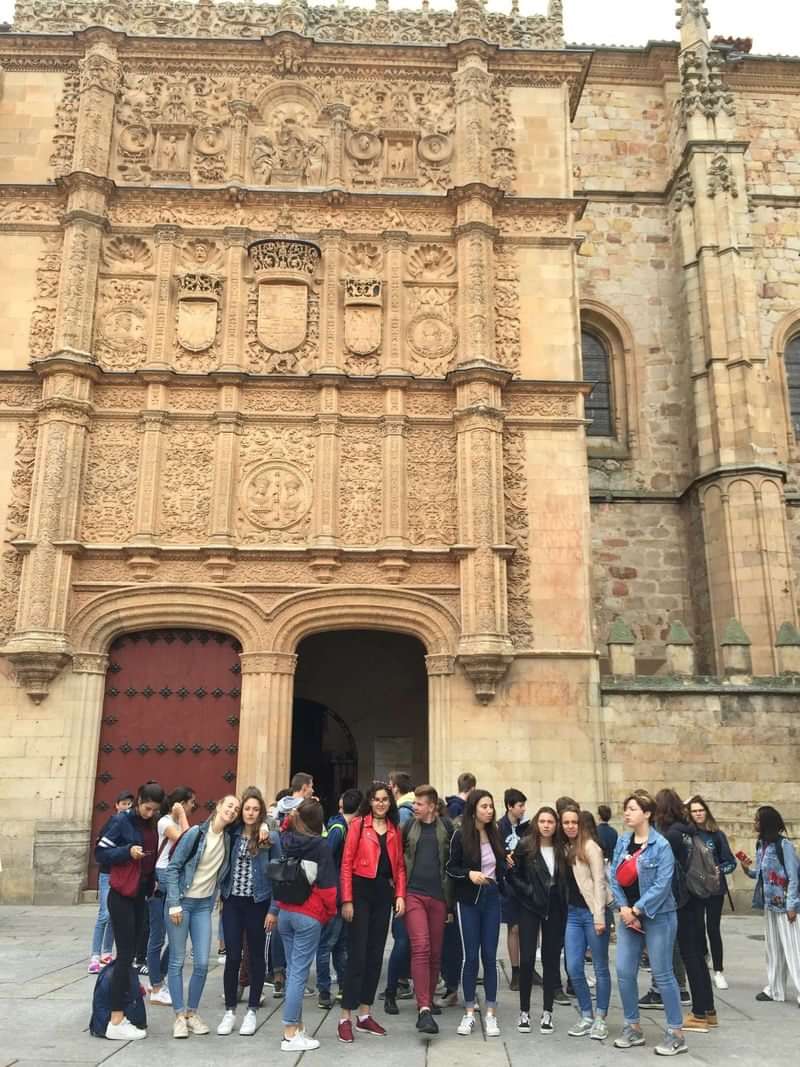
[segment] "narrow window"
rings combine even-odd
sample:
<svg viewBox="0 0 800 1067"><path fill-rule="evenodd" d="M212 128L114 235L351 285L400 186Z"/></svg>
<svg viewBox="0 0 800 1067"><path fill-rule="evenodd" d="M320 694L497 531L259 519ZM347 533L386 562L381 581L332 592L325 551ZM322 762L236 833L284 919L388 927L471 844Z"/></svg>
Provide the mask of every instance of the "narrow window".
<svg viewBox="0 0 800 1067"><path fill-rule="evenodd" d="M593 390L585 401L585 415L592 422L587 428L587 435L592 436L613 437L614 433L610 356L606 344L594 333L584 330L581 336L584 380L594 385ZM800 404L800 345L798 343L796 380L798 404ZM796 409L800 414L800 406ZM795 410L794 405L792 409L794 415Z"/></svg>
<svg viewBox="0 0 800 1067"><path fill-rule="evenodd" d="M792 426L795 436L800 437L800 333L787 342L784 354L785 370L789 396L790 415Z"/></svg>

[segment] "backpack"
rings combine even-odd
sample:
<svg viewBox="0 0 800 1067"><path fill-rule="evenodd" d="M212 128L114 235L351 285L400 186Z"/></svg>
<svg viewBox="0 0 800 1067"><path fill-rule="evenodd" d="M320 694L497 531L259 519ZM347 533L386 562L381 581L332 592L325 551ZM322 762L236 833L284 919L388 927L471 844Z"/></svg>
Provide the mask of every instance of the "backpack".
<svg viewBox="0 0 800 1067"><path fill-rule="evenodd" d="M689 855L685 876L686 886L689 894L700 899L705 899L719 894L721 886L720 875L716 865L714 854L705 842L697 835L693 836L683 835Z"/></svg>
<svg viewBox="0 0 800 1067"><path fill-rule="evenodd" d="M285 856L279 859L270 861L268 865L268 874L272 887L273 898L280 903L292 905L300 905L306 902L311 894L312 889L303 866L303 861L295 857Z"/></svg>
<svg viewBox="0 0 800 1067"><path fill-rule="evenodd" d="M92 1012L89 1024L89 1029L92 1036L105 1038L111 1014L111 979L116 964L114 960L104 968L97 977L92 998ZM146 1030L147 1022L144 994L139 982L139 975L132 965L129 969L129 985L124 1007L125 1016L134 1026Z"/></svg>

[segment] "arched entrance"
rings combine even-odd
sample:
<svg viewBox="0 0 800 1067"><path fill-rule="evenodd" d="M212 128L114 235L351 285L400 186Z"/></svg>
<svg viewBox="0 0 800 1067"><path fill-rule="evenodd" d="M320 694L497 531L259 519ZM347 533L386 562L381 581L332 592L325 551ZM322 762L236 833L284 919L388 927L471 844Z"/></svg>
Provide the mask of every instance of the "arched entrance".
<svg viewBox="0 0 800 1067"><path fill-rule="evenodd" d="M125 789L134 790L147 779L157 780L167 791L184 784L197 791L199 817L203 818L222 794L235 791L237 763L241 686L240 644L229 635L205 630L181 629L159 629L127 634L116 639L110 647L103 706L92 816L92 843L113 810L115 798ZM90 849L89 885L95 887L97 875Z"/></svg>
<svg viewBox="0 0 800 1067"><path fill-rule="evenodd" d="M291 772L304 771L314 774L317 792L324 804L327 816L334 812L340 791L352 778L362 789L376 777L385 778L392 769L405 770L416 784L428 779L428 684L424 646L417 638L387 630L353 630L324 631L304 638L297 647L298 660L295 676L292 733Z"/></svg>

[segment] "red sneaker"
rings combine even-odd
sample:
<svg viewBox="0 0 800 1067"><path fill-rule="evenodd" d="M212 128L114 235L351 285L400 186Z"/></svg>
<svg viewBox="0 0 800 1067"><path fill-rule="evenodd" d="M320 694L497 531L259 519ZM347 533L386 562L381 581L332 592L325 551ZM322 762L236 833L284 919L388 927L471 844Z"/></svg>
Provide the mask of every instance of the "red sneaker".
<svg viewBox="0 0 800 1067"><path fill-rule="evenodd" d="M348 1043L354 1043L354 1037L352 1024L350 1020L340 1020L337 1029L339 1042Z"/></svg>
<svg viewBox="0 0 800 1067"><path fill-rule="evenodd" d="M357 1019L356 1026L356 1030L375 1036L386 1036L386 1031L370 1014L364 1019Z"/></svg>

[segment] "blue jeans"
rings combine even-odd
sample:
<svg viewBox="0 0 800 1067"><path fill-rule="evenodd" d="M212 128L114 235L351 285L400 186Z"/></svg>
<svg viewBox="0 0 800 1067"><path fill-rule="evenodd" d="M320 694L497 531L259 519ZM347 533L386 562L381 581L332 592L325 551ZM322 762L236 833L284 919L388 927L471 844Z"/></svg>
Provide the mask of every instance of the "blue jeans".
<svg viewBox="0 0 800 1067"><path fill-rule="evenodd" d="M501 920L500 892L494 882L481 887L476 904L457 904L457 914L461 935L463 955L462 984L465 1006L472 1009L475 1004L476 979L478 974L479 952L483 964L484 988L487 1007L495 1006L497 999L497 964L496 960Z"/></svg>
<svg viewBox="0 0 800 1067"><path fill-rule="evenodd" d="M98 879L98 914L93 934L91 956L110 955L114 944L114 936L108 908L108 896L110 880L110 874L100 872Z"/></svg>
<svg viewBox="0 0 800 1067"><path fill-rule="evenodd" d="M169 948L167 944L167 935L165 909L165 897L158 895L150 898L148 902L149 924L149 933L147 949L147 959L148 975L151 985L156 986L160 985L167 971L169 960Z"/></svg>
<svg viewBox="0 0 800 1067"><path fill-rule="evenodd" d="M321 934L316 961L316 971L317 987L320 992L330 992L332 983L330 966L332 957L338 985L341 989L343 985L347 961L347 929L341 915L338 915L327 923Z"/></svg>
<svg viewBox="0 0 800 1067"><path fill-rule="evenodd" d="M639 1024L639 1006L638 972L643 949L646 945L650 962L653 982L661 996L664 1004L667 1027L672 1030L681 1028L683 1020L679 989L673 970L673 947L677 930L677 916L675 911L658 913L654 918L641 917L644 934L631 931L621 922L617 922L617 941L616 962L619 990L622 1001L625 1022L629 1024Z"/></svg>
<svg viewBox="0 0 800 1067"><path fill-rule="evenodd" d="M387 967L387 979L386 988L389 993L396 995L399 981L404 978L408 978L410 973L410 959L411 949L404 917L393 917L391 926L393 945Z"/></svg>
<svg viewBox="0 0 800 1067"><path fill-rule="evenodd" d="M279 929L276 926L269 936L269 945L268 949L269 961L269 970L272 972L280 971L285 972L286 966L286 957L285 950Z"/></svg>
<svg viewBox="0 0 800 1067"><path fill-rule="evenodd" d="M175 1014L184 1012L184 994L183 969L186 955L187 939L191 937L193 953L193 968L188 990L188 1010L193 1011L197 1009L202 995L207 975L212 932L212 916L214 900L214 895L203 898L184 898L181 903L182 911L181 923L175 926L170 919L170 952L168 976L168 986Z"/></svg>
<svg viewBox="0 0 800 1067"><path fill-rule="evenodd" d="M603 1017L607 1016L610 999L611 981L608 958L609 948L609 930L607 926L604 934L598 935L595 930L593 916L590 909L569 905L565 937L565 951L567 971L573 985L582 1017L588 1018L593 1016L591 993L585 975L585 953L587 948L591 949L593 966L597 982L596 990L597 1014Z"/></svg>
<svg viewBox="0 0 800 1067"><path fill-rule="evenodd" d="M279 914L278 923L286 954L287 967L285 993L282 1016L284 1026L295 1026L301 1023L304 992L311 965L316 955L323 927L318 920L302 913L286 911L282 909Z"/></svg>

